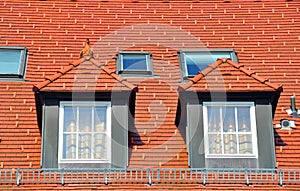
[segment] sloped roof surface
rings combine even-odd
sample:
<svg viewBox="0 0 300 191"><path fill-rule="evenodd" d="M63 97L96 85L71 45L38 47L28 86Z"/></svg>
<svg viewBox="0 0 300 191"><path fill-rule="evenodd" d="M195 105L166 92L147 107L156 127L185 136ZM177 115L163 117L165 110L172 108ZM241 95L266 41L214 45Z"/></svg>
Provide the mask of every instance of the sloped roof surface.
<svg viewBox="0 0 300 191"><path fill-rule="evenodd" d="M199 72L199 74L192 78L186 83L182 85L179 85L178 89L179 91L193 89L193 91L201 92L221 91L231 92L232 91L238 92L273 91L282 91L282 86L270 83L268 79L263 78L256 75L255 72L247 70L243 66L225 58L219 59L214 63L210 65L204 70Z"/></svg>
<svg viewBox="0 0 300 191"><path fill-rule="evenodd" d="M140 0L110 0L106 1L90 0L64 1L52 0L43 1L35 0L0 0L0 46L25 46L28 50L26 81L14 82L0 81L0 141L0 168L40 168L41 134L37 124L34 93L32 89L44 91L72 91L77 88L83 91L90 88L96 91L109 91L115 88L123 90L134 89L137 85L135 113L135 126L130 129L129 145L132 149L130 153L129 167L188 167L187 152L183 133L179 131L175 123L178 100L177 87L185 89L194 88L200 91L206 90L206 77L212 76L213 83L217 75L210 71L203 79L200 74L185 84L181 82L177 51L181 49L214 48L233 48L238 54L239 66L229 61L224 63L216 62L220 68L211 71L221 71L226 91L247 91L253 88L260 91L272 91L281 90L280 85L284 88L279 100L273 122L275 134L277 168L300 168L300 119L292 119L285 110L290 108L290 96L295 95L298 106L300 90L299 86L300 80L300 1L268 0L255 1L229 0L206 1L194 0L190 1ZM115 56L117 52L125 50L143 51L152 53L154 71L154 76L150 78L129 78L125 80L116 75ZM248 187L241 185L209 185L205 187L198 184L190 184L188 189L218 189L222 186L234 189L283 189L275 185L268 185ZM96 66L92 61L78 62L80 52L83 48L86 37L90 39L95 52ZM97 185L61 187L54 189L127 189L128 185L122 184L105 187ZM141 189L171 189L186 190L187 185L175 184L160 186L130 185L130 188ZM284 118L295 120L296 128L290 131L282 130L275 126ZM15 188L3 186L0 190L31 188L42 190L53 189L53 185L36 185ZM290 189L298 190L298 185L290 185ZM246 70L254 73L247 74ZM212 87L209 82L207 88Z"/></svg>
<svg viewBox="0 0 300 191"><path fill-rule="evenodd" d="M85 59L80 59L69 66L59 71L51 77L45 79L45 81L38 84L34 86L34 91L62 91L70 92L75 91L110 91L132 90L136 91L137 87L129 83L127 83L125 79L117 75L112 71L102 65L97 65L96 61L92 58L87 61L83 60Z"/></svg>

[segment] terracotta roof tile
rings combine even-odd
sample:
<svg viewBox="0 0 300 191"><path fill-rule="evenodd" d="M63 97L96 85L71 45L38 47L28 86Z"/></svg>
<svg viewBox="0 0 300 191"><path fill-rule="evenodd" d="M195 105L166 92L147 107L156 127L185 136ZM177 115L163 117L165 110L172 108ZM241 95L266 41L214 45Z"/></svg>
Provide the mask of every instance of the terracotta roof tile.
<svg viewBox="0 0 300 191"><path fill-rule="evenodd" d="M222 86L220 90L221 90L223 86L223 91L278 91L282 92L283 90L281 85L277 85L268 81L268 79L263 78L259 76L254 72L246 69L241 65L234 62L229 59L218 59L215 63L208 65L208 67L194 77L189 79L189 81L184 84L179 85L178 90L182 91L191 89L192 87L196 89L196 91L216 91L215 87L216 88Z"/></svg>
<svg viewBox="0 0 300 191"><path fill-rule="evenodd" d="M97 90L112 91L112 89L117 90L121 88L123 90L127 90L125 89L137 91L137 87L127 82L127 80L118 75L114 73L109 69L104 66L97 67L94 63L98 62L92 58L90 62L84 59L84 58L74 62L70 65L59 71L55 74L49 77L50 78L46 77L46 80L36 85L34 85L33 90L36 91L67 91L82 90L84 91L88 90L97 91Z"/></svg>
<svg viewBox="0 0 300 191"><path fill-rule="evenodd" d="M164 168L173 167L188 168L188 159L185 138L174 123L178 102L178 93L175 89L186 90L209 91L221 84L210 83L222 77L213 72L219 71L223 72L223 89L230 91L282 91L273 120L275 135L276 159L279 168L299 168L300 147L298 143L300 136L298 119L293 119L284 111L290 107L289 96L296 96L298 106L300 91L300 53L299 37L300 5L298 1L275 0L247 1L234 0L202 1L182 1L142 0L78 1L64 0L30 1L0 0L0 46L26 46L28 50L26 81L18 82L0 81L0 150L0 168L7 168L40 168L41 134L36 118L35 98L32 89L33 83L36 91L74 91L74 85L80 89L95 90L95 84L99 84L99 91L110 91L112 87L131 90L138 86L140 91L136 92L135 125L132 137L129 167L142 167L151 165ZM70 184L63 186L59 184L42 183L30 184L24 183L17 188L16 183L1 184L0 190L50 190L54 189L65 190L119 189L142 190L148 189L159 190L175 189L180 190L193 190L197 189L216 190L227 188L233 190L299 190L299 183L285 183L285 187L280 187L277 182L250 185L230 183L226 184L220 183L203 185L198 182L181 182L177 178L175 183L154 183L151 187L143 182L128 183L122 179L120 184ZM234 48L238 54L239 64L227 60L226 62L218 61L186 83L178 85L181 80L177 52L181 48L191 48ZM152 53L155 77L149 79L133 78L126 81L115 74L116 70L114 56L117 52L127 48L148 51ZM92 47L97 47L97 42L105 46L102 55L100 52L96 60L85 61L77 60L86 38L90 38ZM169 31L162 33L143 33L143 30L135 31L136 25L153 26L157 23L176 28L179 32ZM279 130L275 125L283 118L295 120L296 128L290 131ZM142 39L147 35L151 36L140 44L134 42L138 39ZM120 36L120 29L126 29L121 39L116 37ZM95 62L101 58L108 63ZM191 36L193 41L182 42ZM275 84L283 84L284 92L280 86ZM169 32L173 38L167 38ZM173 46L164 47L164 43ZM155 31L162 30L158 27Z"/></svg>

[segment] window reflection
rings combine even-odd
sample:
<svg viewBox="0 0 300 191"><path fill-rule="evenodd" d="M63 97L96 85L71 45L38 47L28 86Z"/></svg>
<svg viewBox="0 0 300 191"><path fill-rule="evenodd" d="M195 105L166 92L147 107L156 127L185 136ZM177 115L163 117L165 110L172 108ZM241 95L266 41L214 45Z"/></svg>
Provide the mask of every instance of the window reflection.
<svg viewBox="0 0 300 191"><path fill-rule="evenodd" d="M123 70L147 70L147 60L146 55L142 54L138 55L130 54L124 54L122 58Z"/></svg>
<svg viewBox="0 0 300 191"><path fill-rule="evenodd" d="M220 109L217 107L209 107L207 108L208 112L208 131L211 132L220 132L221 130L221 124L220 113Z"/></svg>
<svg viewBox="0 0 300 191"><path fill-rule="evenodd" d="M236 134L224 134L224 154L237 154L237 145Z"/></svg>
<svg viewBox="0 0 300 191"><path fill-rule="evenodd" d="M238 128L239 132L249 132L251 131L250 120L250 112L249 108L245 107L241 107L236 109L238 110L237 112L238 124Z"/></svg>
<svg viewBox="0 0 300 191"><path fill-rule="evenodd" d="M208 128L208 148L209 154L224 155L240 155L253 154L253 143L251 127L250 110L250 106L207 106Z"/></svg>
<svg viewBox="0 0 300 191"><path fill-rule="evenodd" d="M223 120L223 126L224 132L234 132L236 131L235 116L235 108L233 107L224 107L222 108Z"/></svg>
<svg viewBox="0 0 300 191"><path fill-rule="evenodd" d="M75 107L66 106L64 109L64 115L63 142L62 159L101 159L106 160L108 155L107 150L107 124L106 120L107 114L107 107Z"/></svg>
<svg viewBox="0 0 300 191"><path fill-rule="evenodd" d="M210 143L209 149L209 153L212 154L222 154L222 140L221 135L215 134L210 134L208 138L209 138L209 145Z"/></svg>
<svg viewBox="0 0 300 191"><path fill-rule="evenodd" d="M186 53L184 54L185 58L186 71L186 75L190 77L197 75L199 71L202 71L207 68L208 65L212 64L218 60L216 59L223 58L231 58L231 52L227 51L210 51L212 52L207 51L203 52L204 51L200 51L198 52L194 52Z"/></svg>
<svg viewBox="0 0 300 191"><path fill-rule="evenodd" d="M84 107L79 107L79 131L82 132L91 132L92 120L92 108Z"/></svg>

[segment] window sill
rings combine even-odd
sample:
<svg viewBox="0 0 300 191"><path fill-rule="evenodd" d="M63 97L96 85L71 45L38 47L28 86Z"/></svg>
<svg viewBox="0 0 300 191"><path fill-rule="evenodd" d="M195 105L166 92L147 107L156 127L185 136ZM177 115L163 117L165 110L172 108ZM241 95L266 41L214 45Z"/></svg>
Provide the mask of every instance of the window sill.
<svg viewBox="0 0 300 191"><path fill-rule="evenodd" d="M81 161L78 160L74 161L63 161L65 162L60 161L60 163L58 165L59 168L110 168L111 166L111 162L109 161L95 161L79 160Z"/></svg>
<svg viewBox="0 0 300 191"><path fill-rule="evenodd" d="M215 158L220 159L235 158L259 158L255 155L233 155L227 154L229 155L208 155L204 158L217 159Z"/></svg>

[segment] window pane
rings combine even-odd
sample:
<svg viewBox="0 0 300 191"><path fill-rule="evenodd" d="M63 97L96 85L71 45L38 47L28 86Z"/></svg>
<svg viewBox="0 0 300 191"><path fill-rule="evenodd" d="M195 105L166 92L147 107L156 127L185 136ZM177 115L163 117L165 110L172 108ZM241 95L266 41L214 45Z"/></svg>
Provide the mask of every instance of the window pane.
<svg viewBox="0 0 300 191"><path fill-rule="evenodd" d="M91 132L92 124L92 108L90 107L80 107L79 110L79 131L82 132Z"/></svg>
<svg viewBox="0 0 300 191"><path fill-rule="evenodd" d="M208 132L220 132L221 130L221 125L220 112L220 108L218 107L209 107L207 108L208 116Z"/></svg>
<svg viewBox="0 0 300 191"><path fill-rule="evenodd" d="M209 134L208 136L208 140L209 154L222 154L222 144L221 135L219 134Z"/></svg>
<svg viewBox="0 0 300 191"><path fill-rule="evenodd" d="M76 157L76 147L77 143L76 134L74 133L70 133L72 134L64 134L63 140L64 138L63 147L63 159L75 159Z"/></svg>
<svg viewBox="0 0 300 191"><path fill-rule="evenodd" d="M235 107L224 107L222 108L223 124L223 131L226 132L236 132L235 117Z"/></svg>
<svg viewBox="0 0 300 191"><path fill-rule="evenodd" d="M106 107L98 107L96 108L95 109L95 115L94 120L95 118L94 122L95 132L106 132Z"/></svg>
<svg viewBox="0 0 300 191"><path fill-rule="evenodd" d="M73 132L77 131L76 128L77 115L76 114L76 108L70 107L65 107L64 110L64 132Z"/></svg>
<svg viewBox="0 0 300 191"><path fill-rule="evenodd" d="M72 160L76 160L89 163L99 163L105 162L110 159L110 153L108 153L110 144L108 140L110 133L107 126L107 117L109 114L107 113L108 107L108 103L105 103L97 105L94 103L85 103L81 102L76 105L75 103L66 103L66 105L62 104L64 111L63 120L64 125L59 128L62 128L60 141L62 141L61 145L59 148L61 154L59 160L63 159L68 163L72 163ZM95 158L98 161L94 161Z"/></svg>
<svg viewBox="0 0 300 191"><path fill-rule="evenodd" d="M208 134L204 137L207 145L206 149L209 151L206 154L207 157L215 158L238 157L246 157L254 158L256 153L256 142L252 142L256 139L256 131L254 132L252 131L256 129L255 125L257 124L252 124L251 117L256 117L250 115L255 115L255 113L252 113L251 107L254 107L253 103L239 102L227 102L229 103L221 102L215 102L210 104L208 103L203 103L204 109L203 111L204 117L207 117L207 125L204 125L205 130L203 131Z"/></svg>
<svg viewBox="0 0 300 191"><path fill-rule="evenodd" d="M248 134L244 135L239 135L239 150L240 154L253 154L252 138L252 135L251 134Z"/></svg>
<svg viewBox="0 0 300 191"><path fill-rule="evenodd" d="M230 52L224 51L214 51L210 52L209 51L205 52L189 53L187 53L185 55L185 59L187 71L187 76L193 76L197 75L199 71L202 71L207 68L208 65L214 63L217 59L222 58L230 58Z"/></svg>
<svg viewBox="0 0 300 191"><path fill-rule="evenodd" d="M94 137L94 144L95 142L94 151L94 158L97 159L107 159L107 145L106 134L98 133L100 134L95 134Z"/></svg>
<svg viewBox="0 0 300 191"><path fill-rule="evenodd" d="M224 139L223 137L224 143L224 154L237 154L237 145L236 134L224 134Z"/></svg>
<svg viewBox="0 0 300 191"><path fill-rule="evenodd" d="M248 107L240 107L237 109L238 123L238 128L239 132L249 132L251 131L250 118L250 108Z"/></svg>
<svg viewBox="0 0 300 191"><path fill-rule="evenodd" d="M123 55L122 63L123 65L123 70L147 70L147 66L146 55Z"/></svg>
<svg viewBox="0 0 300 191"><path fill-rule="evenodd" d="M20 68L20 64L21 50L4 50L0 49L0 73L3 74L19 74Z"/></svg>
<svg viewBox="0 0 300 191"><path fill-rule="evenodd" d="M91 134L80 134L79 137L79 159L91 159Z"/></svg>

